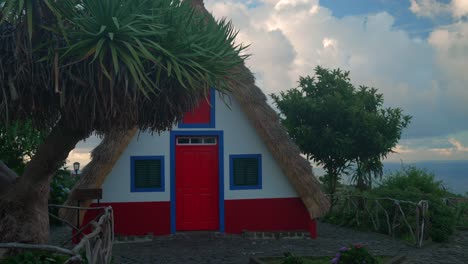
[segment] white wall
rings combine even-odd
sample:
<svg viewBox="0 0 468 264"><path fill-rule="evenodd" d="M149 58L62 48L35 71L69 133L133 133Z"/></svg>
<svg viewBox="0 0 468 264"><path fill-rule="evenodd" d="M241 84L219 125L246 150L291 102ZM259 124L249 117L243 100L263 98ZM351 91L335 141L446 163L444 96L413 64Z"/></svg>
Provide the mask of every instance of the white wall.
<svg viewBox="0 0 468 264"><path fill-rule="evenodd" d="M182 130L186 131L193 130L224 130L224 196L226 200L232 199L275 198L299 197L254 129L250 124L239 105L233 99L229 100L226 96L225 101L230 102L230 110L220 98L216 95L216 128L180 129L176 127L172 130ZM143 133L136 135L122 155L103 184L103 202L132 202L155 201L170 201L170 132L164 132L159 135L155 134ZM130 156L146 156L164 156L165 168L165 192L130 192ZM229 158L230 154L262 154L262 188L249 190L229 190Z"/></svg>

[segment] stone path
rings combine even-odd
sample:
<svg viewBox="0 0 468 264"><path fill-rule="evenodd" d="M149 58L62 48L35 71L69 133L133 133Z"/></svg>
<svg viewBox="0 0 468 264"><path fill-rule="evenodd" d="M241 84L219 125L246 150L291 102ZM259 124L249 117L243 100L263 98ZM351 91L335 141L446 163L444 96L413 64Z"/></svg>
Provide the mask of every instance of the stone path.
<svg viewBox="0 0 468 264"><path fill-rule="evenodd" d="M340 247L352 243L358 243L368 246L373 253L381 255L395 255L409 251L412 247L391 239L387 236L374 233L360 232L321 223L319 227L319 238L314 240L301 238L291 239L286 238L265 240L266 239L245 239L237 235L225 235L210 233L195 233L179 234L172 236L157 238L150 242L138 243L122 243L114 245L114 253L115 263L146 263L169 264L182 263L186 264L199 263L248 264L250 256L260 255L279 256L286 252L291 252L298 255L312 255L319 256L334 255Z"/></svg>
<svg viewBox="0 0 468 264"><path fill-rule="evenodd" d="M382 255L407 255L404 264L430 264L434 263L451 264L468 264L468 231L458 231L452 238L450 242L441 244L435 243L420 248L416 248L399 240L394 240L382 234L362 232L323 223L318 224L319 237L315 240L302 238L290 239L286 238L280 239L246 239L236 235L226 235L214 233L195 232L178 234L174 236L156 237L150 242L116 242L113 251L115 264L137 264L141 263L172 264L178 263L187 264L197 263L247 264L250 257L260 255L279 256L286 252L291 252L298 255L304 255L319 256L334 255L339 248L345 245L359 243L368 247L373 254ZM64 227L51 229L52 241L62 241L71 233Z"/></svg>
<svg viewBox="0 0 468 264"><path fill-rule="evenodd" d="M434 263L449 264L464 264L468 263L468 231L457 231L455 235L451 239L449 242L441 244L434 244L418 249L411 250L407 255L407 259L405 263L420 264L429 264Z"/></svg>

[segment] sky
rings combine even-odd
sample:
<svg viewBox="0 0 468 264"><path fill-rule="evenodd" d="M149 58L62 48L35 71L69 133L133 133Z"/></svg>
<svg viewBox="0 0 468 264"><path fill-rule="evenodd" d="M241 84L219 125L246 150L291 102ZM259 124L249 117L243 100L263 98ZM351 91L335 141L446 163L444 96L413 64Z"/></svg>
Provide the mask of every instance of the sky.
<svg viewBox="0 0 468 264"><path fill-rule="evenodd" d="M227 17L239 31L237 42L251 45L246 53L252 54L246 64L255 75L257 85L268 95L296 87L299 76L313 75L314 68L318 65L332 69L339 68L350 72L353 84L374 87L383 93L386 107L399 107L413 117L412 122L404 132L400 141L394 149L395 153L388 156L387 161L468 160L468 0L254 0L204 0L206 8L217 18ZM69 155L68 162L80 161L83 165L89 161L89 153L99 140L91 138L77 146Z"/></svg>

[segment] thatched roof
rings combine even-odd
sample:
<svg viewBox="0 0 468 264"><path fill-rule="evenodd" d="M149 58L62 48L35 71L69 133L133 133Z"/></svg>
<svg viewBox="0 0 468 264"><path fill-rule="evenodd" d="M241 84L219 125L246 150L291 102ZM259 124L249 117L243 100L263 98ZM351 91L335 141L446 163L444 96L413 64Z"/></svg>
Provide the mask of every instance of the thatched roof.
<svg viewBox="0 0 468 264"><path fill-rule="evenodd" d="M295 189L302 200L312 218L316 218L322 216L328 211L330 203L327 197L322 193L318 180L314 177L310 163L302 157L299 149L290 138L285 128L281 125L278 115L267 102L267 98L260 88L256 86L254 76L248 68L243 65L236 69L241 77L234 82L231 86L231 94L237 101L250 122L264 142L276 161ZM135 129L124 134L120 133L112 134L107 135L101 144L93 151L92 156L93 160L87 165L83 171L82 179L76 187L83 188L100 187L109 173L112 167L112 162L117 162L118 158L122 152L127 146L135 133ZM192 1L196 8L204 12L209 12L204 8L202 0L194 0ZM65 219L73 222L73 212L70 212ZM75 203L69 199L66 204L73 204ZM109 157L104 160L101 157ZM101 162L105 164L101 166Z"/></svg>

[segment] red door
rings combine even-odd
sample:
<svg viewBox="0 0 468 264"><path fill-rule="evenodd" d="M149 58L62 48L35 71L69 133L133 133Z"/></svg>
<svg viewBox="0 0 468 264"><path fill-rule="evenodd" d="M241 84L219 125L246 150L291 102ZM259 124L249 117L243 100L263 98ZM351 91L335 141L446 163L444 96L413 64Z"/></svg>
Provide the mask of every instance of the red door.
<svg viewBox="0 0 468 264"><path fill-rule="evenodd" d="M176 169L176 226L177 230L219 230L218 183L219 182L218 157L218 147L216 138L211 138L212 141L206 140L212 144L203 144L203 139L191 140L185 136L184 138L177 138L176 151L176 159L175 163ZM193 144L190 142L199 142Z"/></svg>

